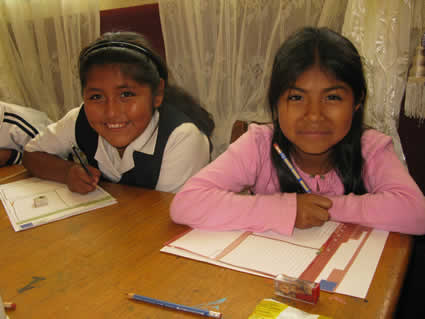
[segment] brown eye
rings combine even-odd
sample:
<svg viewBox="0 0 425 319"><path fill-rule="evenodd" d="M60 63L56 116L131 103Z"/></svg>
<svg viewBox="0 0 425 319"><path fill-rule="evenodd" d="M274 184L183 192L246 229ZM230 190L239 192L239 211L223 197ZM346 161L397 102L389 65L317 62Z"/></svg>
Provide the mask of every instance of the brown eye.
<svg viewBox="0 0 425 319"><path fill-rule="evenodd" d="M102 98L103 97L99 94L94 94L89 96L89 100L98 100Z"/></svg>
<svg viewBox="0 0 425 319"><path fill-rule="evenodd" d="M302 100L302 96L298 95L288 95L288 98L286 98L290 101L298 101Z"/></svg>
<svg viewBox="0 0 425 319"><path fill-rule="evenodd" d="M130 91L129 91L125 91L121 93L121 97L131 97L136 95L132 92Z"/></svg>
<svg viewBox="0 0 425 319"><path fill-rule="evenodd" d="M338 95L332 94L334 95L328 95L327 98L328 100L333 101L340 101L343 99Z"/></svg>

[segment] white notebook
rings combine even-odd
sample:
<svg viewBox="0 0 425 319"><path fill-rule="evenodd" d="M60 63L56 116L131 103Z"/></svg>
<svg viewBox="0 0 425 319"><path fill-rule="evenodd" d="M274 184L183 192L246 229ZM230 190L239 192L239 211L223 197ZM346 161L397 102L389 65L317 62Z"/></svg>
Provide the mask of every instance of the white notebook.
<svg viewBox="0 0 425 319"><path fill-rule="evenodd" d="M295 229L292 236L285 236L270 232L260 233L254 233L243 231L230 231L224 232L193 229L166 244L160 251L201 261L236 270L270 278L282 274L320 283L322 290L349 295L361 298L365 298L373 277L388 236L388 232L357 225L337 223L329 220L322 226L303 230Z"/></svg>
<svg viewBox="0 0 425 319"><path fill-rule="evenodd" d="M96 190L90 193L84 195L77 193L71 192L65 184L54 182L33 177L2 185L0 185L0 198L12 224L15 231L20 231L93 210L97 208L108 206L117 202L115 198L98 186Z"/></svg>

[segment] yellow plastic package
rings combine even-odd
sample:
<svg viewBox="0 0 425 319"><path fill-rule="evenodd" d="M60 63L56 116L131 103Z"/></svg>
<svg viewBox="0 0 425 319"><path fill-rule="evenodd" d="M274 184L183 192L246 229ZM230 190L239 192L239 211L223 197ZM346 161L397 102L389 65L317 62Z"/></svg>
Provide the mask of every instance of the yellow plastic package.
<svg viewBox="0 0 425 319"><path fill-rule="evenodd" d="M314 314L310 314L298 309L272 299L263 299L256 307L254 311L248 319L333 319L330 317Z"/></svg>

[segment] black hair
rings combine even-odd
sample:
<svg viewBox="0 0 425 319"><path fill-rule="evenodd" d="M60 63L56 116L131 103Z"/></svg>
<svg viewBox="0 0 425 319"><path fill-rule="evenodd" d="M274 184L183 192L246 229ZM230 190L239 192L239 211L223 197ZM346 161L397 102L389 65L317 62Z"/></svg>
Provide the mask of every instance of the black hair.
<svg viewBox="0 0 425 319"><path fill-rule="evenodd" d="M361 137L364 131L363 120L363 107L367 92L366 81L364 76L361 58L355 46L345 37L327 28L305 27L291 35L282 45L275 56L268 94L269 107L272 115L274 129L270 151L273 165L276 169L280 185L281 192L305 192L299 184L273 148L273 143L277 143L288 156L293 153L294 147L280 129L278 111L278 101L282 94L288 89L293 86L299 76L313 66L317 65L323 70L351 87L354 97L354 105L361 105L354 113L350 130L344 138L332 148L330 155L331 164L343 182L345 194L351 193L360 194L366 193L362 175L363 165L363 159L361 151Z"/></svg>
<svg viewBox="0 0 425 319"><path fill-rule="evenodd" d="M168 70L166 64L159 54L156 53L149 42L142 34L134 32L108 32L103 35L81 51L79 59L79 74L82 91L86 85L87 75L92 66L97 65L118 64L122 73L139 83L149 85L153 93L156 94L161 78L164 80L164 95L163 104L168 102L176 107L181 111L210 139L213 130L215 126L212 117L200 104L196 99L183 89L175 85L169 84L168 77Z"/></svg>

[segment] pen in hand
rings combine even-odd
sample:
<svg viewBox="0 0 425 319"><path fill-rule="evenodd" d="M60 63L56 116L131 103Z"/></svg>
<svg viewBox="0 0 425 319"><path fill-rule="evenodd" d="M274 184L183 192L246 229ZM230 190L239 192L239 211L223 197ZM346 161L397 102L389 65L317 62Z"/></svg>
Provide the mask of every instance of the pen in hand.
<svg viewBox="0 0 425 319"><path fill-rule="evenodd" d="M75 155L78 159L81 165L89 176L92 177L94 176L90 173L90 172L88 168L86 162L85 164L82 158L79 153L79 149L74 145L73 144L72 149Z"/></svg>

